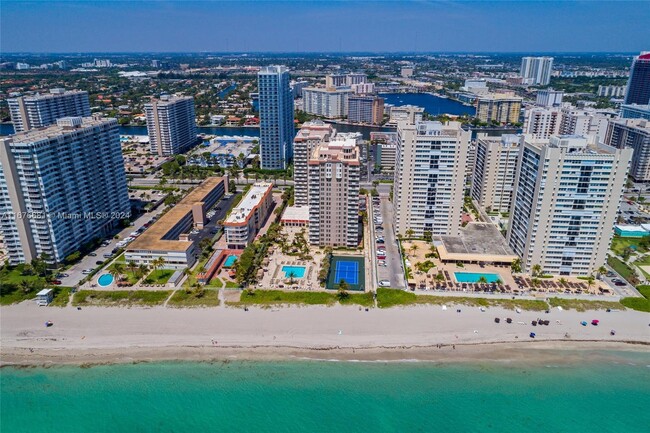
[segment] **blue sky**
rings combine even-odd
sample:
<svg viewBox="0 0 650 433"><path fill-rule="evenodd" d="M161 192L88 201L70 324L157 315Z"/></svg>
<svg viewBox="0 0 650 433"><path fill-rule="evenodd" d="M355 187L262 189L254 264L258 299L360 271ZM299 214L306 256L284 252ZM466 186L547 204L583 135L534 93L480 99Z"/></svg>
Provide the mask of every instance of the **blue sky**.
<svg viewBox="0 0 650 433"><path fill-rule="evenodd" d="M645 0L633 2L615 1L408 1L400 2L246 1L101 1L25 1L0 0L0 49L4 52L134 52L145 51L190 52L259 51L292 52L322 51L337 52L379 51L552 52L616 51L633 52L650 49L650 2Z"/></svg>

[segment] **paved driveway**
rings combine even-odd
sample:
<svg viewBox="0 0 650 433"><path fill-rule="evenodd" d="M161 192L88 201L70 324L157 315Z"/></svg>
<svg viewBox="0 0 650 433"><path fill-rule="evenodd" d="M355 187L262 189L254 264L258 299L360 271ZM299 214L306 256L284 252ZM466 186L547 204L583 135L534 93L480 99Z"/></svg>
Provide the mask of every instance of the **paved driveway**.
<svg viewBox="0 0 650 433"><path fill-rule="evenodd" d="M383 221L382 225L384 229L383 232L385 244L372 243L376 253L377 245L383 245L386 249L386 266L378 266L378 261L374 261L377 271L377 280L388 280L392 283L390 287L404 289L404 278L401 259L393 228L393 206L389 199L389 195L387 191L382 189L380 192L380 210ZM374 212L371 207L370 212Z"/></svg>

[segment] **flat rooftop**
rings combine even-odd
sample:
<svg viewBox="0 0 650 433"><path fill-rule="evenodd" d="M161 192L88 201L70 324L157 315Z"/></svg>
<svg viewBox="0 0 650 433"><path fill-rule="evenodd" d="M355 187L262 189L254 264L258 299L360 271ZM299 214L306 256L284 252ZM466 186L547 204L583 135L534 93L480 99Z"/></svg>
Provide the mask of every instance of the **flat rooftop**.
<svg viewBox="0 0 650 433"><path fill-rule="evenodd" d="M281 221L309 221L309 206L303 205L305 206L290 206L286 208L282 216Z"/></svg>
<svg viewBox="0 0 650 433"><path fill-rule="evenodd" d="M108 118L80 117L81 121L80 125L76 127L64 126L58 124L54 124L17 133L8 137L1 137L4 139L12 139L14 143L33 143L72 133L78 130L107 124L113 123L117 126L117 119Z"/></svg>
<svg viewBox="0 0 650 433"><path fill-rule="evenodd" d="M237 206L238 207L233 208L230 214L225 221L226 224L230 223L234 224L246 221L253 209L259 205L267 192L272 190L272 182L258 182L253 184L246 194Z"/></svg>
<svg viewBox="0 0 650 433"><path fill-rule="evenodd" d="M169 240L164 240L165 235L181 221L187 214L192 212L192 206L203 202L206 196L216 188L224 180L220 177L210 177L193 190L189 194L173 207L137 238L127 247L127 251L141 250L164 251L186 251L193 243L193 241Z"/></svg>
<svg viewBox="0 0 650 433"><path fill-rule="evenodd" d="M517 257L507 244L505 239L501 234L496 226L490 223L470 223L466 227L462 228L459 236L434 236L434 243L439 253L442 260L472 261L495 262L505 262L515 260Z"/></svg>

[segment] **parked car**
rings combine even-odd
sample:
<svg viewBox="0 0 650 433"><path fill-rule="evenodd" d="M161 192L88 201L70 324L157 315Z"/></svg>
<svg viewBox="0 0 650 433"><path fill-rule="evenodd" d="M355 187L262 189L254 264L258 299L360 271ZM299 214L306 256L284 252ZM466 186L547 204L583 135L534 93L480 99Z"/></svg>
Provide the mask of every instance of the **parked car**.
<svg viewBox="0 0 650 433"><path fill-rule="evenodd" d="M57 279L69 277L70 276L66 273L60 273L56 275L56 277Z"/></svg>
<svg viewBox="0 0 650 433"><path fill-rule="evenodd" d="M104 259L105 258L109 258L112 257L112 254L110 253L107 253L103 254Z"/></svg>
<svg viewBox="0 0 650 433"><path fill-rule="evenodd" d="M82 271L82 274L87 275L92 273L93 271L93 269L86 269Z"/></svg>
<svg viewBox="0 0 650 433"><path fill-rule="evenodd" d="M613 283L617 286L626 286L626 283L621 281L620 281Z"/></svg>
<svg viewBox="0 0 650 433"><path fill-rule="evenodd" d="M390 285L390 281L388 280L380 280L378 283L380 287L389 287Z"/></svg>
<svg viewBox="0 0 650 433"><path fill-rule="evenodd" d="M54 280L53 279L52 284L56 285L60 285L63 283L59 280Z"/></svg>
<svg viewBox="0 0 650 433"><path fill-rule="evenodd" d="M383 238L381 239L377 239L376 242L380 244L384 244L385 242Z"/></svg>
<svg viewBox="0 0 650 433"><path fill-rule="evenodd" d="M93 252L89 253L88 252L88 256L94 257L98 255L97 254Z"/></svg>

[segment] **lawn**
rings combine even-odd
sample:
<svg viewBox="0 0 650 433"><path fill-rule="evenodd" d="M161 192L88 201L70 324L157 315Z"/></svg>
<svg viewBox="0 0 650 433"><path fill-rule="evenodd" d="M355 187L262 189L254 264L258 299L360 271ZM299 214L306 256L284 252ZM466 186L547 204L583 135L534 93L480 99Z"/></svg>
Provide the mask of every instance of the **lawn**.
<svg viewBox="0 0 650 433"><path fill-rule="evenodd" d="M219 293L218 290L210 289L199 290L199 291L194 290L178 289L168 301L167 306L174 307L208 307L217 306L221 303L218 298Z"/></svg>
<svg viewBox="0 0 650 433"><path fill-rule="evenodd" d="M572 309L581 312L592 310L621 309L624 309L621 303L613 301L594 301L570 299L566 299L554 297L549 299L549 304L553 307L559 306L567 310Z"/></svg>
<svg viewBox="0 0 650 433"><path fill-rule="evenodd" d="M241 286L235 282L230 281L226 281L225 284L225 288L230 288L230 289L234 288L238 288Z"/></svg>
<svg viewBox="0 0 650 433"><path fill-rule="evenodd" d="M297 291L286 292L277 290L258 290L250 291L243 291L239 302L229 302L228 304L233 306L244 305L280 305L284 304L303 305L332 305L338 302L343 305L357 305L365 307L370 307L374 305L372 293L348 293L348 297L338 300L337 293L325 292L319 292Z"/></svg>
<svg viewBox="0 0 650 433"><path fill-rule="evenodd" d="M610 249L620 256L625 248L632 247L636 251L642 253L648 252L647 250L640 246L641 238L628 238L614 237L612 241Z"/></svg>
<svg viewBox="0 0 650 433"><path fill-rule="evenodd" d="M631 268L620 260L614 257L608 257L608 263L620 276L629 281L630 278L635 275L635 274Z"/></svg>
<svg viewBox="0 0 650 433"><path fill-rule="evenodd" d="M122 279L121 281L122 283L126 283L130 286L131 286L137 283L140 279L140 277L135 273L127 269L124 269L122 273L120 275ZM114 268L114 267L116 263L113 263L108 267L106 271L109 271Z"/></svg>
<svg viewBox="0 0 650 433"><path fill-rule="evenodd" d="M388 308L396 306L406 306L419 304L448 305L464 305L478 307L501 307L514 310L516 308L533 311L544 311L549 308L545 301L537 300L523 300L474 298L470 297L459 297L424 295L419 295L401 290L382 288L378 288L377 299L379 308Z"/></svg>
<svg viewBox="0 0 650 433"><path fill-rule="evenodd" d="M141 290L135 291L103 291L83 290L74 294L72 302L72 306L147 306L162 305L166 299L170 296L171 291L145 291Z"/></svg>
<svg viewBox="0 0 650 433"><path fill-rule="evenodd" d="M175 270L162 269L158 269L153 271L144 279L143 284L166 284L169 279L173 274Z"/></svg>
<svg viewBox="0 0 650 433"><path fill-rule="evenodd" d="M26 300L35 298L37 292L43 288L48 287L44 278L34 275L22 275L22 265L11 269L4 267L0 272L0 305L8 305ZM30 284L27 288L20 287L24 283Z"/></svg>
<svg viewBox="0 0 650 433"><path fill-rule="evenodd" d="M634 310L646 312L650 312L650 285L641 285L636 288L641 294L644 298L634 297L628 297L621 299L621 304L629 308Z"/></svg>

